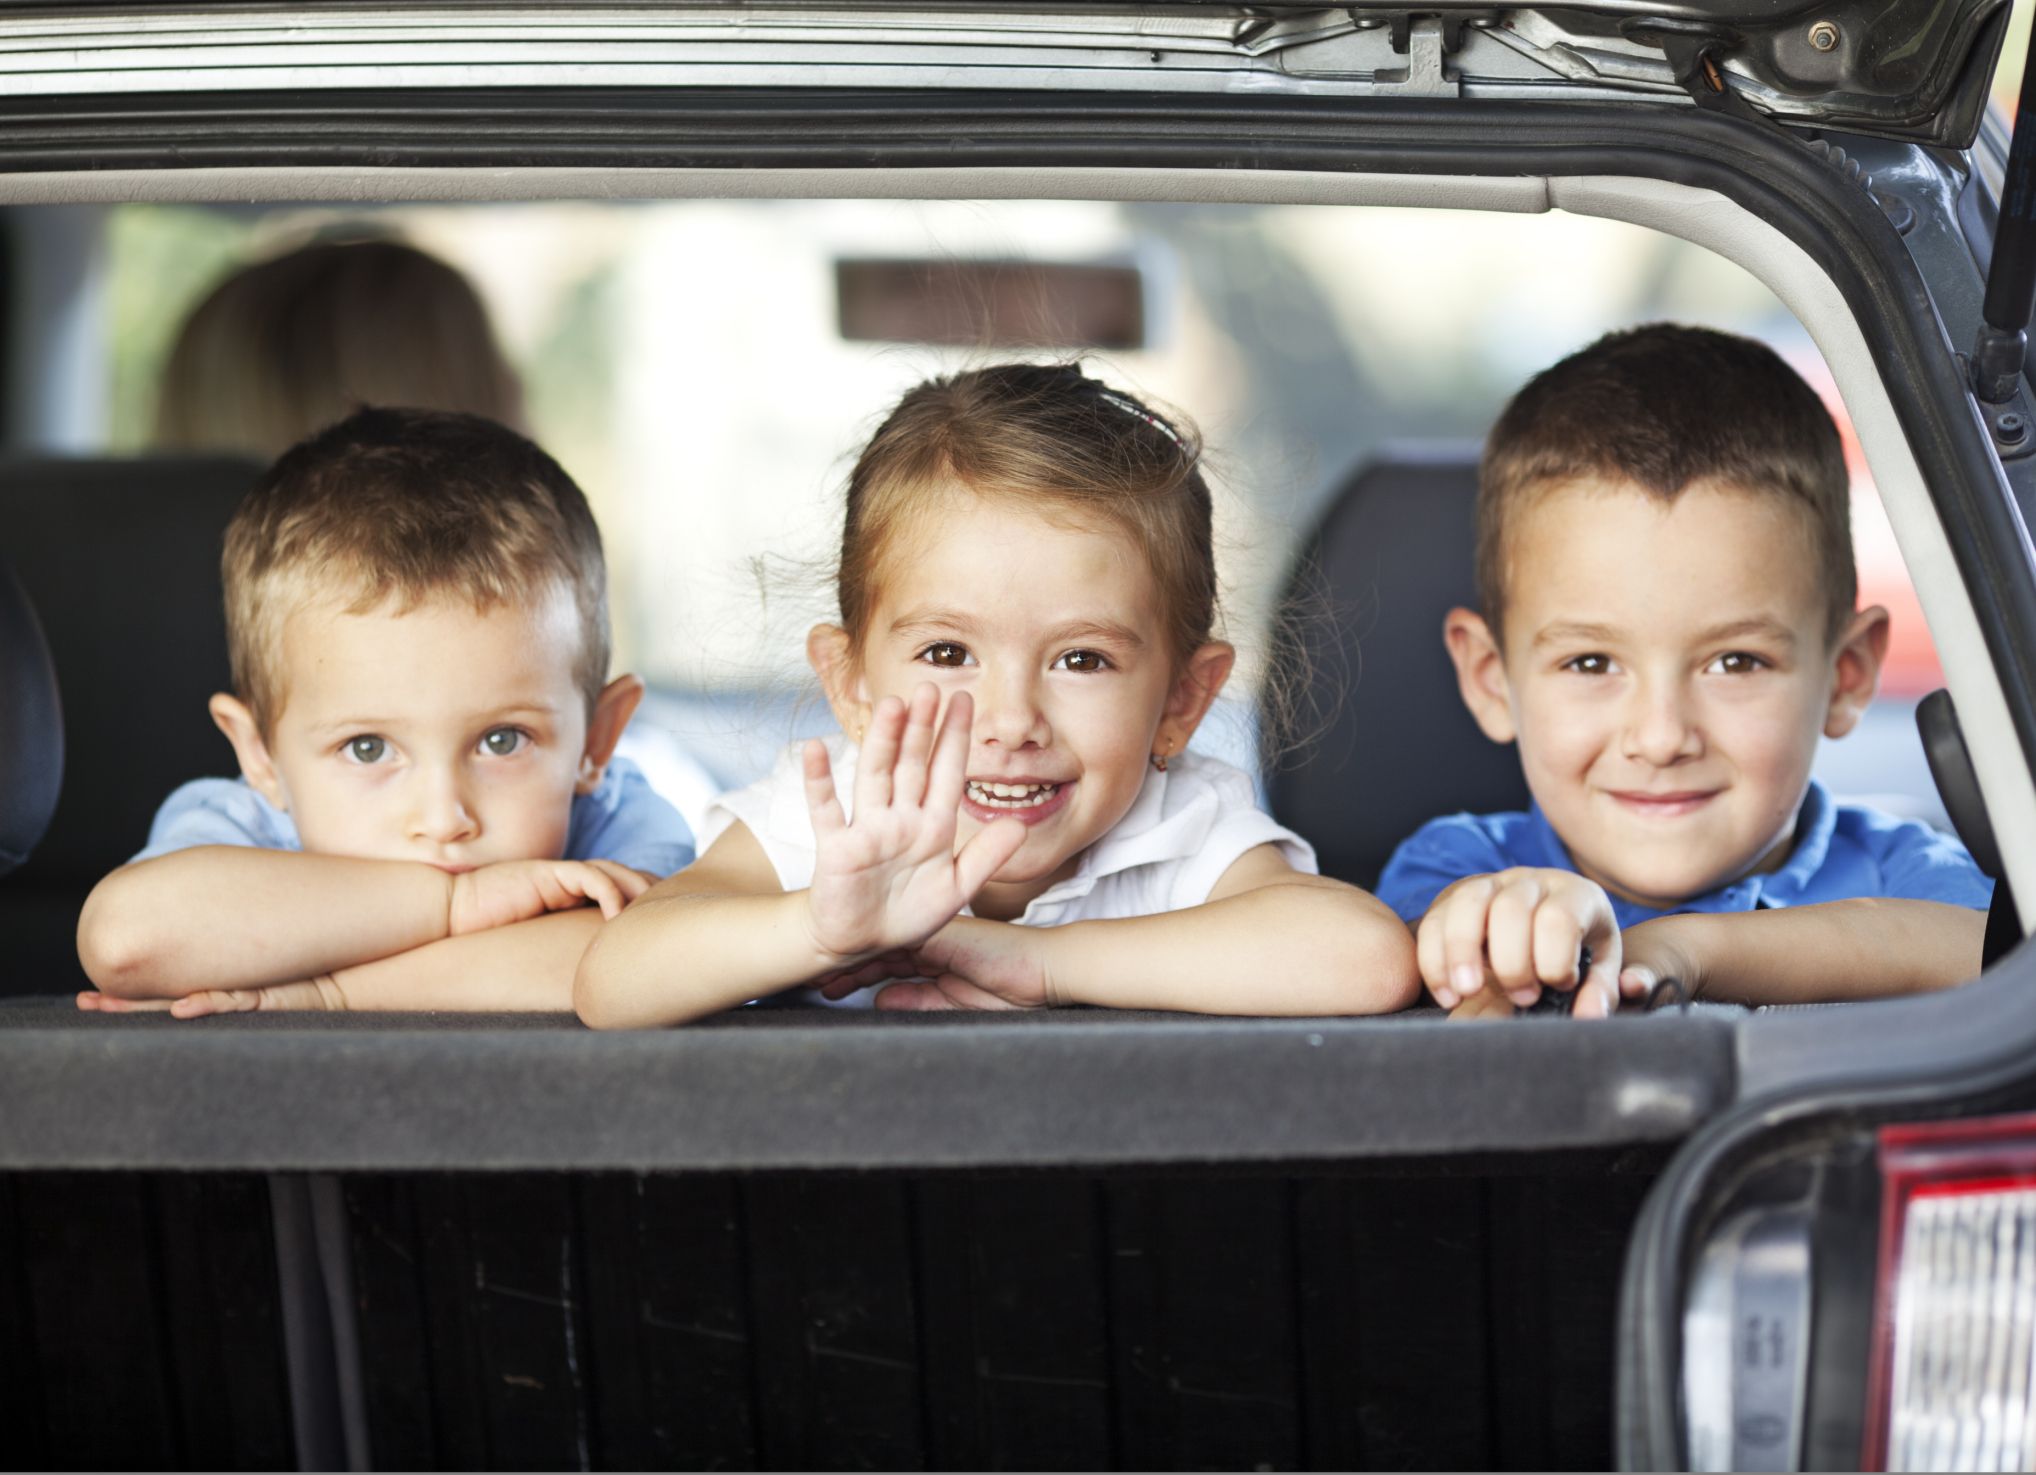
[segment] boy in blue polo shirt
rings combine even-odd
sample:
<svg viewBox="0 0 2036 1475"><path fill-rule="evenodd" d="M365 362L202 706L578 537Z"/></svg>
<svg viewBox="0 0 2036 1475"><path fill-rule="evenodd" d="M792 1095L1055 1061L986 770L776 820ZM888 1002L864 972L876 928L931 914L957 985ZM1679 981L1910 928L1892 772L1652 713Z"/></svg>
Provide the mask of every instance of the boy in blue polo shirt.
<svg viewBox="0 0 2036 1475"><path fill-rule="evenodd" d="M1809 777L1818 738L1849 733L1874 695L1889 633L1885 609L1857 609L1846 469L1837 430L1814 392L1774 352L1746 338L1658 324L1611 335L1537 376L1513 399L1489 437L1479 474L1477 572L1483 613L1451 610L1443 632L1467 706L1490 739L1517 744L1534 807L1526 813L1451 816L1428 823L1395 851L1376 892L1416 929L1420 971L1435 1000L1460 1015L1505 1014L1534 1003L1542 988L1579 989L1575 1013L1599 1016L1672 975L1697 994L1751 1003L1856 999L1951 985L1978 972L1991 886L1960 845L1924 826L1835 801Z"/></svg>

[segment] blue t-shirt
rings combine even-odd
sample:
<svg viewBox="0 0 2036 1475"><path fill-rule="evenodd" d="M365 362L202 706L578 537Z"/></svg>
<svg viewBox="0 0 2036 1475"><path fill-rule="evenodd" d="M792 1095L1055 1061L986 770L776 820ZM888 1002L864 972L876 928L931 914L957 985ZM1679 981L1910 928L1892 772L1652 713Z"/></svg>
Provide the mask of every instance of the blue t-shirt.
<svg viewBox="0 0 2036 1475"><path fill-rule="evenodd" d="M662 878L681 869L695 859L693 833L677 810L652 789L640 770L626 758L611 759L594 791L572 799L564 859L609 860ZM146 847L132 859L138 861L197 846L236 845L292 851L302 849L291 815L274 807L242 779L206 778L183 784L164 801L154 818Z"/></svg>
<svg viewBox="0 0 2036 1475"><path fill-rule="evenodd" d="M1723 913L1869 897L1929 900L1986 910L1994 888L1960 843L1919 822L1903 820L1863 806L1835 803L1821 785L1812 781L1799 814L1796 845L1784 864L1775 871L1750 875L1710 893L1688 899L1672 911ZM1375 893L1405 921L1416 922L1444 888L1462 878L1521 866L1576 870L1567 850L1537 805L1528 811L1485 815L1459 814L1430 821L1397 848L1379 880ZM1665 913L1616 897L1610 898L1619 926L1627 928Z"/></svg>

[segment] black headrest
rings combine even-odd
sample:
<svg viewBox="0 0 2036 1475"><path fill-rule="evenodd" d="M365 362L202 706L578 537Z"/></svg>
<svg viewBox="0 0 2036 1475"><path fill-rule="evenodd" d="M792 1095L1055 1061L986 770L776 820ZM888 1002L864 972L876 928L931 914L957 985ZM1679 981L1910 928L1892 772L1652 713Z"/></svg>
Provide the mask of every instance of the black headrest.
<svg viewBox="0 0 2036 1475"><path fill-rule="evenodd" d="M236 773L232 751L208 719L206 699L229 685L218 563L225 523L261 468L235 459L160 458L117 460L54 460L0 464L0 536L42 621L63 697L66 783L45 839L17 878L21 884L88 885L142 847L153 812L172 789L189 778Z"/></svg>
<svg viewBox="0 0 2036 1475"><path fill-rule="evenodd" d="M63 722L52 661L35 611L7 563L0 559L0 875L20 866L44 834L58 801L63 772Z"/></svg>
<svg viewBox="0 0 2036 1475"><path fill-rule="evenodd" d="M1392 446L1346 481L1305 545L1283 592L1271 672L1305 672L1309 689L1296 704L1301 735L1319 734L1295 752L1266 754L1274 814L1316 845L1324 873L1370 887L1397 844L1430 818L1461 811L1525 809L1529 799L1514 747L1487 741L1463 706L1442 637L1444 616L1454 604L1476 608L1473 560L1476 448L1462 445Z"/></svg>

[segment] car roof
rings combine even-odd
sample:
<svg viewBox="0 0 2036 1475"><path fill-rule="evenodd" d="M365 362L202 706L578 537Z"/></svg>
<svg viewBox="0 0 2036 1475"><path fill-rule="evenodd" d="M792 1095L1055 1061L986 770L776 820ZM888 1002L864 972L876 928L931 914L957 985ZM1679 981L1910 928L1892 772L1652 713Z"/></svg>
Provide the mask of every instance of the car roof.
<svg viewBox="0 0 2036 1475"><path fill-rule="evenodd" d="M621 5L562 0L531 4L333 0L31 4L0 0L0 96L372 86L812 86L1066 89L1570 101L1691 104L1790 123L1964 146L1976 133L2008 13L2008 0L1957 0L1927 8L1906 0L1864 0L1841 11L1763 0L1600 0L1551 8L1414 12L1375 1L1341 6L1189 0L1041 6L1010 0L944 0L939 5L786 3Z"/></svg>

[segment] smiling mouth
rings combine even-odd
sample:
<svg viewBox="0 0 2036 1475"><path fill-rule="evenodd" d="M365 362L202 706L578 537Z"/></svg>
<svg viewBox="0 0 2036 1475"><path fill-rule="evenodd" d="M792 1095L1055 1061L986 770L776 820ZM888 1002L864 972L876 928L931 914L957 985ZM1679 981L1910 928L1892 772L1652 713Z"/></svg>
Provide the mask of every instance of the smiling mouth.
<svg viewBox="0 0 2036 1475"><path fill-rule="evenodd" d="M1721 792L1715 791L1686 791L1662 794L1628 791L1611 791L1611 797L1630 811L1649 817L1671 818L1694 812L1707 804Z"/></svg>
<svg viewBox="0 0 2036 1475"><path fill-rule="evenodd" d="M1064 785L1057 783L1023 783L1015 784L970 780L965 787L968 800L986 810L1021 812L1035 809L1054 800Z"/></svg>

